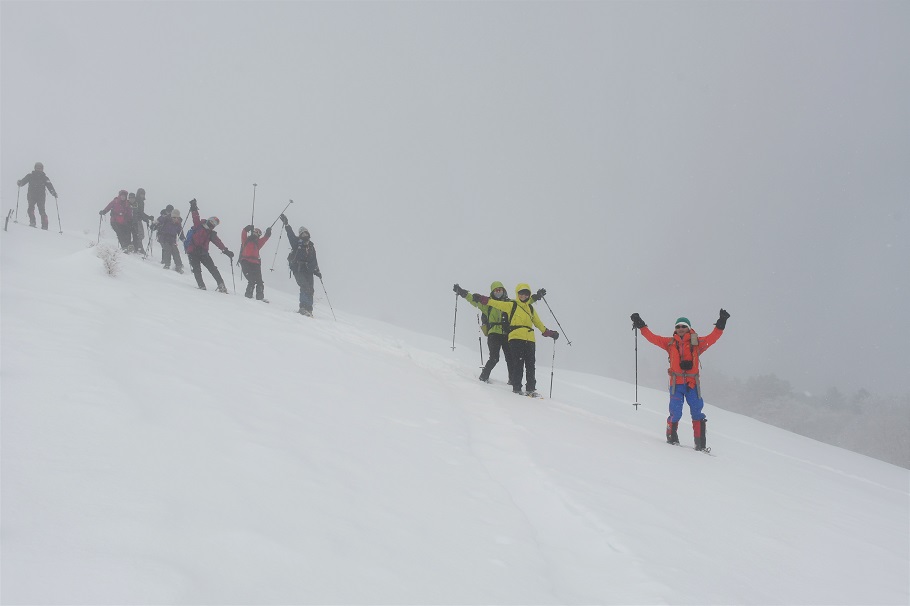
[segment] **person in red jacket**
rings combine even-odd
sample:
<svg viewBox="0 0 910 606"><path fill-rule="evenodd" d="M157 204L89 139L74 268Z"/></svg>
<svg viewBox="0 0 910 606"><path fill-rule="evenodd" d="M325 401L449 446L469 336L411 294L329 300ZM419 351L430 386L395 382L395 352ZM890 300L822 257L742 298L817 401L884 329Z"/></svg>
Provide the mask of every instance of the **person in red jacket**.
<svg viewBox="0 0 910 606"><path fill-rule="evenodd" d="M128 192L125 190L120 190L117 196L103 209L99 213L101 216L111 211L111 225L117 236L120 246L126 253L131 246L132 238L132 209L128 200Z"/></svg>
<svg viewBox="0 0 910 606"><path fill-rule="evenodd" d="M255 286L257 300L267 302L264 298L264 285L262 276L260 251L271 236L271 227L267 228L263 238L261 230L249 224L241 232L242 247L239 261L243 274L248 282L245 294L246 298L252 298Z"/></svg>
<svg viewBox="0 0 910 606"><path fill-rule="evenodd" d="M670 398L666 432L667 443L679 444L677 431L682 412L684 399L688 403L692 420L696 450L706 450L706 417L703 412L704 402L700 392L699 357L720 338L730 314L721 308L713 331L705 337L698 337L687 317L681 317L676 320L674 334L668 337L654 334L647 326L638 313L631 314L634 329L639 329L646 340L668 352L670 366L668 370Z"/></svg>
<svg viewBox="0 0 910 606"><path fill-rule="evenodd" d="M216 280L217 284L216 290L221 293L228 293L221 275L208 250L210 242L215 244L228 258L233 259L234 253L225 246L214 230L220 224L220 220L214 216L202 221L199 214L196 198L189 202L193 222L193 226L184 243L185 249L191 268L199 289L206 290L206 286L202 278L201 267L204 265Z"/></svg>

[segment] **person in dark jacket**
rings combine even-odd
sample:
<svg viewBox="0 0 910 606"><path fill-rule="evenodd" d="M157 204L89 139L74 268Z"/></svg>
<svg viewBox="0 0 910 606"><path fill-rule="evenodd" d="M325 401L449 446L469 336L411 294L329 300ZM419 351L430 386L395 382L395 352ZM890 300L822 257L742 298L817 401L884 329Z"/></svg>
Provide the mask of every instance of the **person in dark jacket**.
<svg viewBox="0 0 910 606"><path fill-rule="evenodd" d="M309 231L304 227L300 227L296 235L288 222L287 218L283 213L280 217L285 228L291 248L291 252L288 257L290 268L300 288L299 301L299 314L312 317L313 313L314 291L314 276L321 279L322 275L319 268L314 244L311 240Z"/></svg>
<svg viewBox="0 0 910 606"><path fill-rule="evenodd" d="M171 207L170 212L163 211L157 222L158 240L161 245L162 251L162 261L164 270L170 269L170 264L173 259L175 267L175 271L179 273L184 273L182 260L177 243L177 238L184 239L182 232L182 223L180 211Z"/></svg>
<svg viewBox="0 0 910 606"><path fill-rule="evenodd" d="M233 260L234 254L223 243L214 230L220 223L219 219L213 216L201 221L198 210L197 201L194 199L189 202L193 223L192 234L185 241L185 249L195 278L199 289L205 290L206 286L202 277L201 266L205 266L217 282L217 291L224 293L228 292L218 269L208 251L209 243L213 243L227 256Z"/></svg>
<svg viewBox="0 0 910 606"><path fill-rule="evenodd" d="M48 218L45 211L46 191L49 191L56 200L58 196L52 184L47 176L44 172L44 167L41 162L37 162L34 166L34 170L21 179L17 181L17 186L21 187L28 184L27 198L28 204L28 208L27 212L30 222L30 227L36 227L36 219L34 211L37 205L41 218L41 229L48 230Z"/></svg>
<svg viewBox="0 0 910 606"><path fill-rule="evenodd" d="M117 236L120 246L125 252L129 252L131 248L131 241L132 237L131 232L132 210L128 201L128 192L125 190L120 190L119 194L103 209L98 213L104 216L107 212L111 212L111 226Z"/></svg>
<svg viewBox="0 0 910 606"><path fill-rule="evenodd" d="M140 252L145 256L144 241L145 232L143 226L143 222L147 224L155 218L150 215L145 214L146 193L144 188L138 188L134 198L131 202L131 207L133 211L133 216L131 230L132 245L135 251Z"/></svg>
<svg viewBox="0 0 910 606"><path fill-rule="evenodd" d="M239 261L243 274L248 282L245 293L245 298L252 298L254 287L256 291L256 300L267 302L264 298L264 284L262 276L260 251L271 236L271 227L267 228L264 237L261 230L251 225L247 225L241 233L242 247Z"/></svg>

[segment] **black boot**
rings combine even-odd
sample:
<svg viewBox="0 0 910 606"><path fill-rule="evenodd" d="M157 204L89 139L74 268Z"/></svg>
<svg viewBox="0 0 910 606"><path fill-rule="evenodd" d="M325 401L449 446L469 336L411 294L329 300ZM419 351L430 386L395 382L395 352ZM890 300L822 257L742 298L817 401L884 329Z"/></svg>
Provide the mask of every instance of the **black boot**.
<svg viewBox="0 0 910 606"><path fill-rule="evenodd" d="M245 292L245 297L248 298L252 298L253 296L254 286L255 286L252 282L248 282Z"/></svg>
<svg viewBox="0 0 910 606"><path fill-rule="evenodd" d="M695 450L706 450L706 423L707 419L703 419L701 420L693 420L693 428L695 444Z"/></svg>
<svg viewBox="0 0 910 606"><path fill-rule="evenodd" d="M667 420L666 433L666 438L668 443L673 444L679 444L679 440L677 431L678 429L678 422L672 422L669 417Z"/></svg>

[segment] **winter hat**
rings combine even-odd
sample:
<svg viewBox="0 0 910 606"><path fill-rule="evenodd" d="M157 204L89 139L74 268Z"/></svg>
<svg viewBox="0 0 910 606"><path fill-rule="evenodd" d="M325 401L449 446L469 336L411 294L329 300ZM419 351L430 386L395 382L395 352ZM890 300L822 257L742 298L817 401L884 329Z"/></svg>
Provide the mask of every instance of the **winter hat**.
<svg viewBox="0 0 910 606"><path fill-rule="evenodd" d="M136 193L137 197L142 197L140 198L144 199L146 195L144 188L138 188Z"/></svg>
<svg viewBox="0 0 910 606"><path fill-rule="evenodd" d="M43 171L44 167L43 163L40 162L36 162L34 166L34 169Z"/></svg>
<svg viewBox="0 0 910 606"><path fill-rule="evenodd" d="M174 206L170 204L168 204L165 208L166 212L170 212L174 210Z"/></svg>
<svg viewBox="0 0 910 606"><path fill-rule="evenodd" d="M305 227L301 226L298 230L298 237L303 237L305 233L308 238L310 236L310 232Z"/></svg>
<svg viewBox="0 0 910 606"><path fill-rule="evenodd" d="M676 321L674 325L675 326L677 325L684 324L689 328L691 329L691 324L689 319L685 317L679 317Z"/></svg>
<svg viewBox="0 0 910 606"><path fill-rule="evenodd" d="M179 210L177 209L172 209L170 213L171 218L177 218L179 219L181 215Z"/></svg>

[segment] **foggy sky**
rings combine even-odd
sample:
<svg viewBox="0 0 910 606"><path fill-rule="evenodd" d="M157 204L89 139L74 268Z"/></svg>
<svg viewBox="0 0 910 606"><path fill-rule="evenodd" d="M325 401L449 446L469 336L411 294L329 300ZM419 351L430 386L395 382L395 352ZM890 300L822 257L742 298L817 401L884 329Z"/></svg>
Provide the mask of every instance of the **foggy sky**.
<svg viewBox="0 0 910 606"><path fill-rule="evenodd" d="M903 377L910 365L910 246L907 242L910 165L910 2L340 2L44 2L0 3L0 149L3 213L16 205L16 182L41 160L58 191L64 230L98 234L98 212L122 189L147 189L149 215L197 197L202 214L221 217L220 236L236 252L241 228L251 221L252 183L257 183L256 224L265 228L292 197L291 224L308 226L317 245L326 286L335 307L451 339L455 283L485 293L493 280L548 288L548 300L573 345L557 344L556 365L632 381L636 354L629 315L637 310L656 333L668 335L677 316L688 316L700 333L708 333L722 306L732 314L723 338L703 357L705 386L714 372L742 378L774 372L797 388L907 392ZM639 339L639 380L644 384L663 385L666 354ZM458 347L477 347L476 313L462 300L458 317ZM266 289L297 290L286 274L284 239L275 272L266 272ZM537 338L540 381L553 353L551 341ZM271 267L278 231L262 257ZM539 307L546 325L558 329L545 305Z"/></svg>

